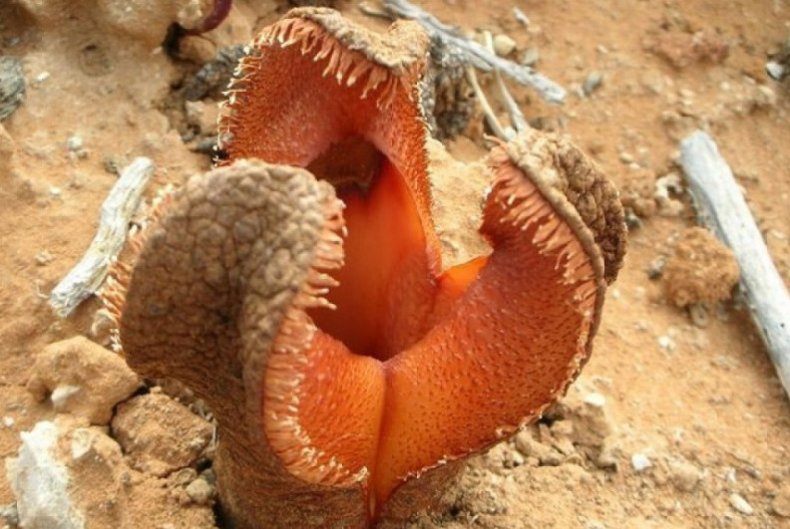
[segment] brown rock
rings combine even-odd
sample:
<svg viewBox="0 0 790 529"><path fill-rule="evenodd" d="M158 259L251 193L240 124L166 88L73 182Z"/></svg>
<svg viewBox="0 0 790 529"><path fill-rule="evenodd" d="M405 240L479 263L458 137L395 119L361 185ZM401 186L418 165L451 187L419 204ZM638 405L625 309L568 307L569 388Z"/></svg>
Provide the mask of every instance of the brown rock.
<svg viewBox="0 0 790 529"><path fill-rule="evenodd" d="M677 489L683 492L691 492L696 488L700 480L700 473L696 466L690 463L683 461L676 461L669 464L670 480Z"/></svg>
<svg viewBox="0 0 790 529"><path fill-rule="evenodd" d="M57 411L71 413L77 416L86 418L91 424L106 425L110 420L113 408L117 403L129 397L141 385L138 376L129 368L121 357L82 336L75 337L48 345L37 357L27 388L39 402L49 398Z"/></svg>
<svg viewBox="0 0 790 529"><path fill-rule="evenodd" d="M682 69L695 63L706 62L717 64L723 62L729 54L729 45L722 37L711 32L705 32L701 31L694 34L674 31L662 34L648 44L649 50L666 61L676 69Z"/></svg>
<svg viewBox="0 0 790 529"><path fill-rule="evenodd" d="M709 232L702 228L695 227L684 231L675 248L674 254L668 259L664 273L665 284L668 297L677 307L684 307L694 303L719 301L728 299L739 278L739 269L733 253Z"/></svg>
<svg viewBox="0 0 790 529"><path fill-rule="evenodd" d="M132 467L144 472L159 476L163 476L175 470L193 465L204 452L212 437L213 429L210 423L194 414L181 404L160 393L152 393L136 397L120 405L112 422L113 433L130 459Z"/></svg>

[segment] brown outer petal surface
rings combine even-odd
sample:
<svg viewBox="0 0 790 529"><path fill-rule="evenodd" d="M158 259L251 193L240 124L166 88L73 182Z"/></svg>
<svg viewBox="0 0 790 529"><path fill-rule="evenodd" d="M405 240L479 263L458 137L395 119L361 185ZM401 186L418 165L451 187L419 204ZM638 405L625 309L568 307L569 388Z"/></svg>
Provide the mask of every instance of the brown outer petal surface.
<svg viewBox="0 0 790 529"><path fill-rule="evenodd" d="M315 180L306 170L245 161L192 178L170 197L160 221L147 230L145 241L128 283L120 322L120 339L129 365L147 377L172 377L186 384L212 408L221 430L215 465L223 508L237 529L258 529L263 519L275 524L271 527L367 527L367 512L362 486L331 487L309 484L288 474L268 445L261 422L261 382L268 355L285 322L289 309L305 309L317 301L309 295L311 276L319 272L314 264L323 262L328 270L339 265L343 249L326 247L335 241L326 230L342 227L341 206L330 185Z"/></svg>

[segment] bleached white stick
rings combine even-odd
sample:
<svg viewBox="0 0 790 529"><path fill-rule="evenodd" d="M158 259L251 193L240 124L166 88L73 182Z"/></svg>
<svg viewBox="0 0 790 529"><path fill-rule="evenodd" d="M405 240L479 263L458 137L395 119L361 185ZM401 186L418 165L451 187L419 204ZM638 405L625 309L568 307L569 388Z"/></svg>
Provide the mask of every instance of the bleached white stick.
<svg viewBox="0 0 790 529"><path fill-rule="evenodd" d="M52 291L49 300L50 305L58 316L65 318L85 299L96 292L105 280L109 267L120 252L125 242L130 222L140 203L144 190L154 171L154 165L151 159L139 157L124 169L102 205L97 233L80 261Z"/></svg>
<svg viewBox="0 0 790 529"><path fill-rule="evenodd" d="M769 254L766 245L727 163L719 153L717 146L709 135L701 131L696 131L681 142L681 160L696 206L700 221L711 228L721 240L731 248L735 255L741 271L740 285L754 320L763 337L768 352L786 392L790 397L790 295Z"/></svg>

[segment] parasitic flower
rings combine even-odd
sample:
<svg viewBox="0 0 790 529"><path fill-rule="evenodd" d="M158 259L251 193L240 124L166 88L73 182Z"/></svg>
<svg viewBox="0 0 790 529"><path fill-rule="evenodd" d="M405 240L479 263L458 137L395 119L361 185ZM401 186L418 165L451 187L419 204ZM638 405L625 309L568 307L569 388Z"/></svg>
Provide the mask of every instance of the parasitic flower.
<svg viewBox="0 0 790 529"><path fill-rule="evenodd" d="M223 509L236 528L361 528L406 519L413 511L430 506L464 457L488 447L534 419L567 388L589 356L608 282L615 279L624 251L623 213L615 189L574 147L562 139L532 131L493 149L488 159L493 181L484 198L481 232L491 245L491 254L445 270L432 218L425 125L420 112L418 87L429 42L414 22L396 22L385 35L368 32L327 9L297 9L260 34L238 70L220 128L226 166L192 179L165 200L140 242L135 267L117 266L115 283L104 297L119 320L121 343L131 367L148 377L176 377L194 390L214 411L220 434L215 465Z"/></svg>

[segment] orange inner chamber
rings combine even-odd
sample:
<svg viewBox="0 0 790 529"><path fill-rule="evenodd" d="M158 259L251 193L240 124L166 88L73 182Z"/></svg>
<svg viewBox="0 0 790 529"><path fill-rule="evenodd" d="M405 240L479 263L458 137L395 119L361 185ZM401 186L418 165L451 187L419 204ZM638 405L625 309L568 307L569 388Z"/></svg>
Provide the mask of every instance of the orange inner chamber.
<svg viewBox="0 0 790 529"><path fill-rule="evenodd" d="M353 353L385 360L391 357L424 333L426 322L410 319L405 322L399 316L403 303L429 308L432 301L429 296L431 277L427 261L424 232L408 188L397 168L385 157L375 150L376 157L370 155L371 149L359 148L365 140L351 139L329 149L332 154L339 149L347 153L345 157L338 156L344 165L354 161L352 157L364 158L354 167L364 169L355 175L338 175L323 156L307 167L318 177L327 179L335 184L339 198L345 203L344 216L347 232L344 242L345 265L332 275L340 282L326 297L337 310L312 310L311 315L319 328L345 344ZM406 300L402 290L413 287L416 282L422 284L414 290L420 299L413 299L413 293Z"/></svg>

